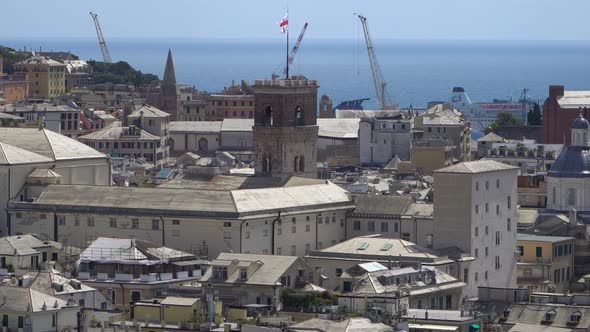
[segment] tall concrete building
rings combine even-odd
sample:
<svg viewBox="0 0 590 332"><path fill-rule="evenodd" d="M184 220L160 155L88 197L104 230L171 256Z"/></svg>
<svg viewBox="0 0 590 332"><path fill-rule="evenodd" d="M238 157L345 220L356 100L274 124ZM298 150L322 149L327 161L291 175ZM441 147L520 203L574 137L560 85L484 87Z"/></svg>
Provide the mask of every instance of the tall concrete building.
<svg viewBox="0 0 590 332"><path fill-rule="evenodd" d="M162 96L161 105L161 109L171 115L172 120L177 120L178 116L178 111L180 104L180 93L179 93L175 75L174 63L173 62L171 50L169 48L163 80L161 84Z"/></svg>
<svg viewBox="0 0 590 332"><path fill-rule="evenodd" d="M51 59L47 57L35 56L15 64L14 69L15 75L20 77L25 75L28 77L29 89L29 96L38 97L48 99L52 99L60 96L65 93L65 77L66 65L60 62Z"/></svg>
<svg viewBox="0 0 590 332"><path fill-rule="evenodd" d="M252 88L254 92L255 121L253 129L253 138L256 155L255 171L257 175L268 176L285 176L294 175L312 178L317 177L317 162L316 148L318 137L317 114L317 94L318 86L317 81L307 79L301 76L295 76L291 78L276 80L256 80Z"/></svg>
<svg viewBox="0 0 590 332"><path fill-rule="evenodd" d="M494 161L476 161L461 163L434 171L434 199L435 229L432 241L434 249L452 248L454 247L470 254L477 259L461 273L463 281L467 283L465 294L469 297L477 296L477 286L496 287L516 287L516 263L515 250L516 242L516 206L517 191L516 180L518 168Z"/></svg>

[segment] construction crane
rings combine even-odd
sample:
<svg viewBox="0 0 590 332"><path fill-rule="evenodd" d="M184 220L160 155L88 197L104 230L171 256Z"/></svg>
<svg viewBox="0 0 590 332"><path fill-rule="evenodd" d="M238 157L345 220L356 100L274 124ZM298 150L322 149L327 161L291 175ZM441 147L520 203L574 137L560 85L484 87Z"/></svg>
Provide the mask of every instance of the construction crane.
<svg viewBox="0 0 590 332"><path fill-rule="evenodd" d="M287 63L283 69L282 74L283 72L283 75L287 76L287 70L288 66L292 65L294 61L296 55L300 47L303 38L309 23L305 23L294 46L293 47L288 57ZM280 76L274 73L273 72L272 76L274 80Z"/></svg>
<svg viewBox="0 0 590 332"><path fill-rule="evenodd" d="M98 19L98 15L94 13L90 12L90 14L93 19L98 38L100 48L101 48L102 55L103 57L103 61L107 63L111 63L112 62L102 31Z"/></svg>
<svg viewBox="0 0 590 332"><path fill-rule="evenodd" d="M373 81L376 92L377 99L380 109L392 109L396 107L392 103L386 88L387 83L386 83L382 73L380 67L378 60L376 56L371 38L369 31L367 22L367 18L359 14L354 13L360 20L363 28L366 45L367 50L371 69Z"/></svg>

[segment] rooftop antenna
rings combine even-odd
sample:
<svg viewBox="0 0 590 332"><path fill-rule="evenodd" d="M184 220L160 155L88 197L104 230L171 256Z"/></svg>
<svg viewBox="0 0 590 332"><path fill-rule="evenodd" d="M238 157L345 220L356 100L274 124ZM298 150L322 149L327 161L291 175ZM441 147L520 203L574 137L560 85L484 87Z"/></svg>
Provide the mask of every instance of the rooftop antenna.
<svg viewBox="0 0 590 332"><path fill-rule="evenodd" d="M98 38L100 48L101 48L102 55L103 57L103 61L107 63L111 63L112 62L111 57L106 44L98 19L98 15L94 13L90 12L90 14L93 19Z"/></svg>

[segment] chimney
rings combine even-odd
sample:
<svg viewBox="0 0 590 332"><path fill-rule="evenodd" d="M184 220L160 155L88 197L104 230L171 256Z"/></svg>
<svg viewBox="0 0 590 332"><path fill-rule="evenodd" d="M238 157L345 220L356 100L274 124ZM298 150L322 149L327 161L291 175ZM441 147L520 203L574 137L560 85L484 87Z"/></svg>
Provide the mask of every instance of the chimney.
<svg viewBox="0 0 590 332"><path fill-rule="evenodd" d="M562 85L550 85L549 90L549 98L554 99L564 96L564 86Z"/></svg>
<svg viewBox="0 0 590 332"><path fill-rule="evenodd" d="M569 223L574 226L577 225L577 210L572 208L569 212Z"/></svg>

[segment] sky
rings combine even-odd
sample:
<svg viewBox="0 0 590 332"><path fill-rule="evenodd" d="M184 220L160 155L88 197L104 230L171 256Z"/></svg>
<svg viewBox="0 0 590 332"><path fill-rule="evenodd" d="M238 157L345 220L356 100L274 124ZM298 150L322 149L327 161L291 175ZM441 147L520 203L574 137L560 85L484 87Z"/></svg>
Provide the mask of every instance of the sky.
<svg viewBox="0 0 590 332"><path fill-rule="evenodd" d="M358 33L358 20L352 14L356 12L367 16L373 39L452 39L533 40L588 40L590 36L590 25L586 24L590 1L584 0L388 0L211 0L52 0L4 0L1 7L5 14L0 21L0 45L3 39L28 38L97 38L89 11L98 12L105 38L161 38L269 39L281 38L277 25L285 13L288 5L291 30L298 33L305 21L310 24L306 38L317 39L351 38Z"/></svg>

